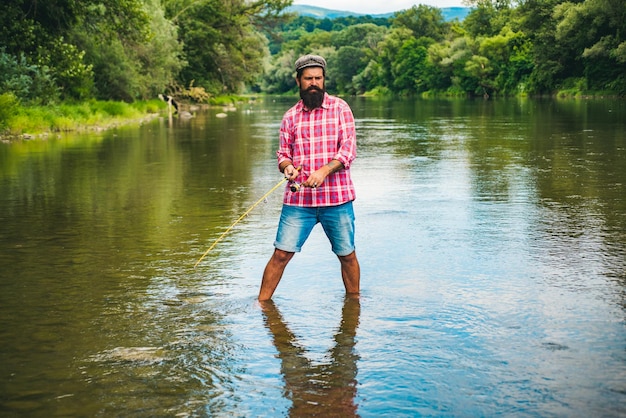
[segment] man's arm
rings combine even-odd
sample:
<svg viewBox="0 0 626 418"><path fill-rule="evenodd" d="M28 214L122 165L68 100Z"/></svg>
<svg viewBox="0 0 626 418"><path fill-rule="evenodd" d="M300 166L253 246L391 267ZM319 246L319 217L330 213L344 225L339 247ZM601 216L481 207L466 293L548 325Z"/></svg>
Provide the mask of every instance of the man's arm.
<svg viewBox="0 0 626 418"><path fill-rule="evenodd" d="M328 163L312 173L302 185L306 187L310 187L314 188L320 186L324 181L327 176L344 168L344 166L339 160L333 159Z"/></svg>
<svg viewBox="0 0 626 418"><path fill-rule="evenodd" d="M344 166L339 160L333 159L327 164L321 167L320 170L324 170L325 172L325 177L344 168Z"/></svg>

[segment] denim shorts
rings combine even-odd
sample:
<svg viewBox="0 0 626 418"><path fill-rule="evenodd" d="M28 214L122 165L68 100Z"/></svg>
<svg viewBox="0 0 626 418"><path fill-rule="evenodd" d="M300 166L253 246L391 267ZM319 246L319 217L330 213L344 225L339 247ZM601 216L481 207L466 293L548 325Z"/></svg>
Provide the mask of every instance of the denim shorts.
<svg viewBox="0 0 626 418"><path fill-rule="evenodd" d="M348 202L337 206L317 207L303 207L283 205L274 246L278 249L289 252L300 252L303 245L309 236L314 226L319 222L322 226L326 235L329 239L334 253L339 256L345 256L351 254L355 249L354 241L355 229L355 219L352 202Z"/></svg>

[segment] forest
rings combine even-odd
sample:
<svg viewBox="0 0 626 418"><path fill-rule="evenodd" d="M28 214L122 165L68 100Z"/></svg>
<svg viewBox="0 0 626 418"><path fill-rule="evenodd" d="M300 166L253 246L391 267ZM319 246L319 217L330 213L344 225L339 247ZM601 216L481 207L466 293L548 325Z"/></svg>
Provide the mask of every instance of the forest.
<svg viewBox="0 0 626 418"><path fill-rule="evenodd" d="M5 0L0 7L0 108L8 103L43 106L58 103L104 100L128 102L151 99L163 92L191 102L208 102L211 97L233 94L281 94L295 92L293 63L299 55L312 52L328 58L327 90L340 94L374 94L478 96L492 97L527 95L626 95L626 0L467 0L470 12L463 21L445 21L440 9L419 4L385 19L364 16L329 19L318 19L285 13L292 0Z"/></svg>

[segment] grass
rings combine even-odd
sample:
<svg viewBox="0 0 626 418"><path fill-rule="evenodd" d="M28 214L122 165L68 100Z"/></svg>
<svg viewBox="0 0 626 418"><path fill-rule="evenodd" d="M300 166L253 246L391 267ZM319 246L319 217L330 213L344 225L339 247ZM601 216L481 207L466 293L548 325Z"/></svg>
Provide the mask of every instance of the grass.
<svg viewBox="0 0 626 418"><path fill-rule="evenodd" d="M246 97L238 95L225 95L221 96L217 96L209 98L209 104L213 106L225 106L234 104L240 102L244 102L248 99Z"/></svg>
<svg viewBox="0 0 626 418"><path fill-rule="evenodd" d="M28 106L20 104L18 99L10 93L0 94L0 139L9 138L18 138L28 136L37 136L49 133L79 131L93 129L105 129L128 123L139 122L153 115L164 114L167 110L167 103L161 100L138 101L130 103L114 101L99 101L93 100L77 103L65 103L43 106ZM235 95L225 95L211 98L209 102L210 106L224 106L247 100L245 96Z"/></svg>
<svg viewBox="0 0 626 418"><path fill-rule="evenodd" d="M16 137L24 135L38 135L43 133L76 131L94 128L106 128L124 123L142 120L148 116L160 113L167 109L167 104L161 100L139 101L130 103L111 101L90 101L72 104L63 104L43 106L21 106L15 98L8 94L1 94L0 101L0 135L8 137Z"/></svg>

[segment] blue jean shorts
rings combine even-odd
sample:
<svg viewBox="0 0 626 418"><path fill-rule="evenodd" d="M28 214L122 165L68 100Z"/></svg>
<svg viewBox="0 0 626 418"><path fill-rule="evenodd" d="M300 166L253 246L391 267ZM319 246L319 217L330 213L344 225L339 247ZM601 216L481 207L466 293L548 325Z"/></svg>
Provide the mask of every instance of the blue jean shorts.
<svg viewBox="0 0 626 418"><path fill-rule="evenodd" d="M303 245L309 236L313 228L317 223L321 223L325 233L331 244L333 252L339 256L345 256L351 254L355 249L354 239L355 231L355 219L352 202L348 202L337 206L319 207L303 207L283 205L276 237L274 245L277 249L289 252L300 252Z"/></svg>

